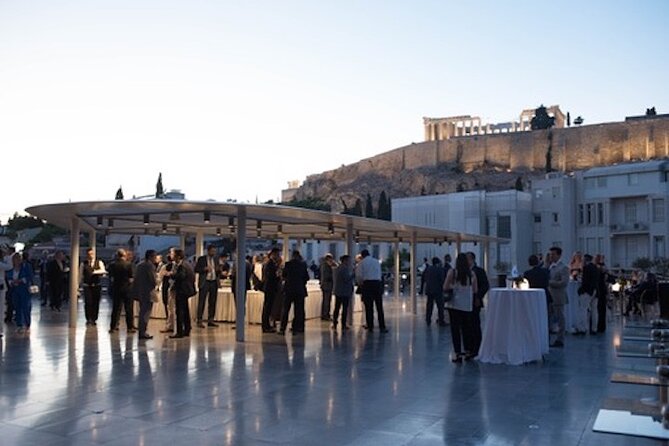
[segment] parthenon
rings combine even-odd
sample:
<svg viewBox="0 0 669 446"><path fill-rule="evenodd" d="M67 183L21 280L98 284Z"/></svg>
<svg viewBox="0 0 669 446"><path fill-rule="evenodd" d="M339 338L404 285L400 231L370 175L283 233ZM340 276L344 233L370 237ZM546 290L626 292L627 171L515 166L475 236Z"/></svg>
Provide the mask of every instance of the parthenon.
<svg viewBox="0 0 669 446"><path fill-rule="evenodd" d="M531 129L530 123L535 113L535 109L525 109L521 113L518 121L514 121L498 123L493 124L489 123L483 124L481 118L477 116L466 115L438 118L434 118L424 117L425 141L447 140L454 137L458 137L528 131ZM554 105L547 108L548 115L555 118L555 128L563 128L565 125L565 116L560 109L558 105Z"/></svg>

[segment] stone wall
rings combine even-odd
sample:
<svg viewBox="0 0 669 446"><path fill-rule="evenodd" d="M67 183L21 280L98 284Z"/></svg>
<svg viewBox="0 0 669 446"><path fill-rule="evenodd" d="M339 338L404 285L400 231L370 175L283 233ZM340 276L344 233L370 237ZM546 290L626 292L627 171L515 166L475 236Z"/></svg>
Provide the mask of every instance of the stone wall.
<svg viewBox="0 0 669 446"><path fill-rule="evenodd" d="M407 171L424 170L429 173L444 166L453 166L455 170L464 173L488 169L509 170L513 172L544 171L549 143L552 149L552 166L554 170L570 171L629 161L669 157L669 119L666 115L653 118L557 129L451 138L447 140L416 143L389 151L334 170L308 176L298 192L298 197L315 196L326 198L338 190L348 190L347 194L362 196L370 190L350 190L353 185L360 185L361 178L374 177L377 183L385 181L391 183L401 176L407 177ZM416 194L415 190L406 190L402 196ZM414 177L410 184L420 184ZM444 175L435 171L434 176ZM398 189L388 186L386 190ZM379 184L375 189L385 186Z"/></svg>

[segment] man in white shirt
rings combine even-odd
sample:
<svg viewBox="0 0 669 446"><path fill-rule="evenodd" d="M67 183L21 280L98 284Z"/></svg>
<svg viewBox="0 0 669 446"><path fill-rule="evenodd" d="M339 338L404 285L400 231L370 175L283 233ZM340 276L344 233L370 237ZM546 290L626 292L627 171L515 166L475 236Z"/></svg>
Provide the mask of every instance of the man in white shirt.
<svg viewBox="0 0 669 446"><path fill-rule="evenodd" d="M199 292L197 314L197 326L201 328L206 328L203 319L204 307L208 297L208 319L207 326L212 327L218 327L214 321L215 317L220 270L219 258L216 254L218 249L213 245L207 246L207 254L198 258L195 267L195 273L199 274L198 284Z"/></svg>
<svg viewBox="0 0 669 446"><path fill-rule="evenodd" d="M376 305L379 328L381 333L388 333L385 322L382 298L383 294L383 287L380 262L369 254L369 250L365 249L360 252L362 259L358 264L356 268L356 280L362 291L362 299L365 305L366 327L367 331L372 331L374 323L373 305Z"/></svg>
<svg viewBox="0 0 669 446"><path fill-rule="evenodd" d="M99 259L95 259L95 250L89 247L86 258L80 266L82 273L81 277L84 293L84 306L86 321L86 325L95 325L98 318L99 310L99 306L101 298L101 288L100 279L106 272L104 263Z"/></svg>

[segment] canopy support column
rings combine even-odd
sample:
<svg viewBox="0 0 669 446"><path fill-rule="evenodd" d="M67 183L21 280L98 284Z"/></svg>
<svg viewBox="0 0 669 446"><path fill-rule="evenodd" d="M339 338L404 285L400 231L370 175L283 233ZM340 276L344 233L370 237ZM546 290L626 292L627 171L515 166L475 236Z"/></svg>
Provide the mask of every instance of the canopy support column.
<svg viewBox="0 0 669 446"><path fill-rule="evenodd" d="M79 220L76 216L71 219L70 232L71 230L71 254L70 252L71 259L69 285L70 286L69 301L69 328L76 328L77 324L78 308L79 269L79 256L80 244L79 239L80 231Z"/></svg>
<svg viewBox="0 0 669 446"><path fill-rule="evenodd" d="M416 233L415 231L411 233L410 250L411 277L410 282L411 285L410 290L411 302L412 308L412 312L415 316L417 313L417 299L416 292L417 278L416 245L417 241Z"/></svg>
<svg viewBox="0 0 669 446"><path fill-rule="evenodd" d="M94 230L90 230L89 233L89 249L93 249L93 258L97 260L96 241L96 231Z"/></svg>
<svg viewBox="0 0 669 446"><path fill-rule="evenodd" d="M485 269L487 273L490 269L489 268L489 262L490 258L489 254L490 244L488 241L484 241L486 242L483 242L483 254L482 265L484 269Z"/></svg>
<svg viewBox="0 0 669 446"><path fill-rule="evenodd" d="M202 230L198 230L196 233L195 252L196 258L201 256L204 255L204 233Z"/></svg>
<svg viewBox="0 0 669 446"><path fill-rule="evenodd" d="M395 241L394 244L394 285L395 296L398 300L400 296L400 245L399 241Z"/></svg>
<svg viewBox="0 0 669 446"><path fill-rule="evenodd" d="M289 257L290 251L289 253L290 247L290 243L288 235L284 235L282 241L282 255L285 262Z"/></svg>
<svg viewBox="0 0 669 446"><path fill-rule="evenodd" d="M236 247L237 253L235 261L235 265L238 279L245 276L246 272L246 218L247 214L245 206L239 206L237 214L237 242ZM245 322L246 299L246 280L236 280L236 288L235 293L237 297L236 308L236 340L243 343L245 339Z"/></svg>

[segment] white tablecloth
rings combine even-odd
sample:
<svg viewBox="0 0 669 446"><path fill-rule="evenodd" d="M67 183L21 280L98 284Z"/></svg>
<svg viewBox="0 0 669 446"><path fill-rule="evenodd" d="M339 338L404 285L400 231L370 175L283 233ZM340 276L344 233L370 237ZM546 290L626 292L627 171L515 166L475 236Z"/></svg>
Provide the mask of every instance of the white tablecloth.
<svg viewBox="0 0 669 446"><path fill-rule="evenodd" d="M543 354L549 353L546 297L543 289L533 289L525 290L502 288L492 288L488 295L488 302L486 311L483 338L478 357L479 361L488 363L517 365L541 359Z"/></svg>
<svg viewBox="0 0 669 446"><path fill-rule="evenodd" d="M228 287L219 288L218 293L215 317L215 321L232 322L236 322L236 315L232 290ZM246 311L246 319L248 323L261 324L262 309L264 298L264 293L252 290L247 292ZM318 286L312 286L308 284L307 289L308 295L305 301L305 319L319 318L321 314L322 292ZM153 318L165 318L165 313L162 301L153 305L151 316ZM197 315L198 295L190 299L189 304L191 318L195 319ZM354 311L362 311L362 305L359 297L357 294L354 298ZM206 319L208 313L207 306L205 303L204 316ZM331 313L334 309L334 295L331 302ZM292 319L293 310L292 309L288 320ZM138 309L136 308L136 314L138 314Z"/></svg>

